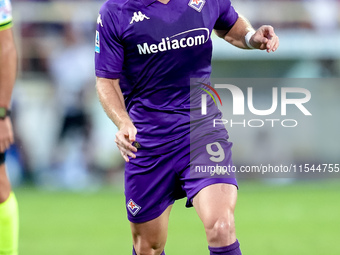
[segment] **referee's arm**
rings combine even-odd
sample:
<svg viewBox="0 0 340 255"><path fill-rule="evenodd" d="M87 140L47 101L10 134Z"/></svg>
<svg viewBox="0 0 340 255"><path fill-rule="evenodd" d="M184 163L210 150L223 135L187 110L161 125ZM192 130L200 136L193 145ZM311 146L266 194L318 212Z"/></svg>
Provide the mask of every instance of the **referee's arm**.
<svg viewBox="0 0 340 255"><path fill-rule="evenodd" d="M7 28L0 31L0 89L0 107L4 108L9 109L10 105L13 88L15 82L17 65L17 53L14 41L12 29L11 28ZM0 120L0 153L4 153L14 141L13 134L12 126L9 117Z"/></svg>
<svg viewBox="0 0 340 255"><path fill-rule="evenodd" d="M253 48L255 49L266 50L268 53L276 51L279 46L279 38L275 33L273 27L268 25L264 25L255 31L247 19L240 15L239 17L233 26L229 31L221 30L215 30L215 32L218 36L222 38L231 44L237 47L244 49L249 49ZM246 35L250 35L248 39Z"/></svg>

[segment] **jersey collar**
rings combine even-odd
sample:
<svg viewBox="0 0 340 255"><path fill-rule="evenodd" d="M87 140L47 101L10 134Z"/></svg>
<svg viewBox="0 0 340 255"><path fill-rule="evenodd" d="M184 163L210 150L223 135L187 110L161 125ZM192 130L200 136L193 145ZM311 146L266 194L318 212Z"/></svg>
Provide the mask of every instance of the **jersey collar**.
<svg viewBox="0 0 340 255"><path fill-rule="evenodd" d="M158 0L140 0L145 4L143 5L148 6L157 1Z"/></svg>

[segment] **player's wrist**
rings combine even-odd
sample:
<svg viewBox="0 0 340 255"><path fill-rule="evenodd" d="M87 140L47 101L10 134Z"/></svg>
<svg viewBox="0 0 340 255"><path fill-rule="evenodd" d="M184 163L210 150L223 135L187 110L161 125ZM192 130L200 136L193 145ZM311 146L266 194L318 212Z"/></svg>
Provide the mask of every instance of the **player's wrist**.
<svg viewBox="0 0 340 255"><path fill-rule="evenodd" d="M7 118L11 115L11 110L6 107L0 107L0 120L3 120Z"/></svg>
<svg viewBox="0 0 340 255"><path fill-rule="evenodd" d="M119 130L120 130L127 127L134 126L132 120L128 117L126 118L122 118L117 126Z"/></svg>
<svg viewBox="0 0 340 255"><path fill-rule="evenodd" d="M251 45L251 44L250 42L252 37L255 33L255 31L249 31L245 36L245 42L249 50L250 49L255 49L255 47Z"/></svg>

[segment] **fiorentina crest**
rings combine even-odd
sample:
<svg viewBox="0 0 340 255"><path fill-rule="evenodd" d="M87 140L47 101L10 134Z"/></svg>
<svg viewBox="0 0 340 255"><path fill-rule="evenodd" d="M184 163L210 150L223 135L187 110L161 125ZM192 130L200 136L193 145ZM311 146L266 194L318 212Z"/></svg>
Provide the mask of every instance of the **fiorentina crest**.
<svg viewBox="0 0 340 255"><path fill-rule="evenodd" d="M205 3L205 0L190 0L188 5L194 9L199 12L201 11Z"/></svg>
<svg viewBox="0 0 340 255"><path fill-rule="evenodd" d="M131 214L134 216L138 213L141 208L141 207L136 204L132 199L130 199L127 204L127 207Z"/></svg>

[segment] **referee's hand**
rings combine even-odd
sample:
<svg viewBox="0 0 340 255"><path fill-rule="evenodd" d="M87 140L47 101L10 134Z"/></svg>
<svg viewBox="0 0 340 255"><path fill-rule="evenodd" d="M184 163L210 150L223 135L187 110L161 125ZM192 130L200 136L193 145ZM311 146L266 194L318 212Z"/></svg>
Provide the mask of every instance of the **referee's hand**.
<svg viewBox="0 0 340 255"><path fill-rule="evenodd" d="M14 142L14 138L13 134L12 125L11 121L9 117L4 118L6 119L0 119L0 153L4 153L10 146Z"/></svg>
<svg viewBox="0 0 340 255"><path fill-rule="evenodd" d="M132 145L132 144L136 139L137 130L136 128L131 121L129 121L121 125L119 130L116 134L116 137L115 141L119 149L122 156L126 162L130 162L129 161L128 155L132 158L136 158L135 152L137 152L137 148Z"/></svg>
<svg viewBox="0 0 340 255"><path fill-rule="evenodd" d="M279 39L277 35L276 35L273 27L268 25L264 25L260 27L250 39L250 43L254 48L262 50L266 50L268 53L276 51L279 46Z"/></svg>

